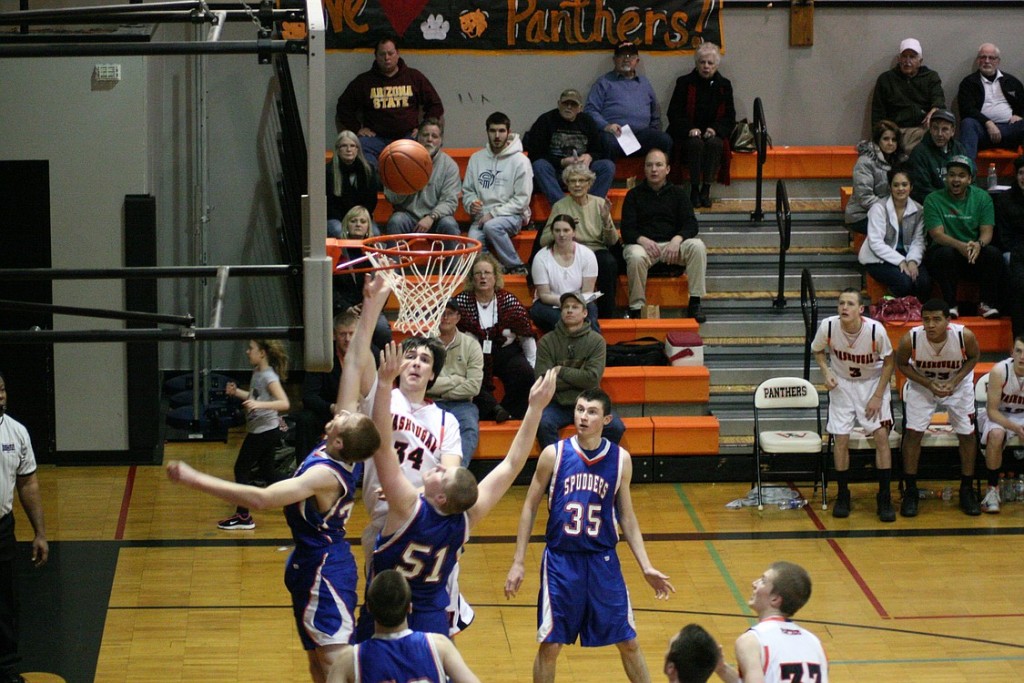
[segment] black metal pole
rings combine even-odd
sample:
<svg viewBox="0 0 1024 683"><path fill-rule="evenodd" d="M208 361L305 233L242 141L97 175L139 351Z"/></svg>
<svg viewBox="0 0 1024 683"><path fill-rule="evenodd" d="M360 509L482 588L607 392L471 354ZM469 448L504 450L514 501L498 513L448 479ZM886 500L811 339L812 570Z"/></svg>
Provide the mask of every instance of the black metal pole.
<svg viewBox="0 0 1024 683"><path fill-rule="evenodd" d="M190 314L180 315L162 314L138 311L125 311L47 304L43 303L0 300L0 310L10 310L41 311L50 313L140 322L161 323L192 327L195 322L194 317Z"/></svg>
<svg viewBox="0 0 1024 683"><path fill-rule="evenodd" d="M304 338L304 328L300 326L285 327L217 328L189 328L181 330L165 329L80 330L30 330L0 331L0 344L51 343L89 343L179 341L185 342L206 341L239 340L258 338L285 339L299 341Z"/></svg>
<svg viewBox="0 0 1024 683"><path fill-rule="evenodd" d="M0 44L0 57L26 58L33 57L118 56L229 54L301 54L307 50L305 41L283 40L260 40L254 41L201 42L131 43L92 44L88 43L18 44Z"/></svg>
<svg viewBox="0 0 1024 683"><path fill-rule="evenodd" d="M60 269L56 268L20 269L0 269L0 280L52 280L85 279L176 278L193 277L216 277L220 266L148 266L99 269ZM275 265L242 265L229 267L229 275L246 277L289 276L297 275L302 269L298 266L277 264Z"/></svg>

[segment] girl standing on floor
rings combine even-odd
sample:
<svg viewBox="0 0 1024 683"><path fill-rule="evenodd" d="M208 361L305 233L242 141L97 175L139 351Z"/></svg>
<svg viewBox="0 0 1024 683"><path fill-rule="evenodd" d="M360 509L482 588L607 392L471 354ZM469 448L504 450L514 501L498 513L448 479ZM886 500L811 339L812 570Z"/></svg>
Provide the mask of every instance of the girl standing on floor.
<svg viewBox="0 0 1024 683"><path fill-rule="evenodd" d="M281 383L287 376L288 355L282 341L255 339L249 341L245 353L253 369L249 391L239 389L234 382L227 382L226 395L241 399L246 415L247 434L241 446L234 467L235 482L249 485L253 467L257 465L267 486L277 480L273 467L275 448L281 444L280 413L290 410L290 403ZM256 527L247 507L238 506L234 515L218 523L219 528L225 530L250 530Z"/></svg>

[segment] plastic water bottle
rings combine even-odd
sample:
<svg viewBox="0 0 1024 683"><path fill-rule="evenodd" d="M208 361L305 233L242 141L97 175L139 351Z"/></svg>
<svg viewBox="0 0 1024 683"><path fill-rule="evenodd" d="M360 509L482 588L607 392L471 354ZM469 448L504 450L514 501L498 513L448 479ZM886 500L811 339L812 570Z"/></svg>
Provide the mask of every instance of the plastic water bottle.
<svg viewBox="0 0 1024 683"><path fill-rule="evenodd" d="M796 498L787 500L778 502L778 507L780 510L799 509L804 507L809 502L805 499L801 498ZM1023 478L1021 482L1024 482Z"/></svg>
<svg viewBox="0 0 1024 683"><path fill-rule="evenodd" d="M950 501L952 498L952 487L947 486L942 489L941 495L942 501Z"/></svg>
<svg viewBox="0 0 1024 683"><path fill-rule="evenodd" d="M1006 496L1001 498L1003 502L1012 502L1017 500L1015 488L1016 488L1015 474L1012 471L1008 473L1006 480L1007 485L1006 488Z"/></svg>
<svg viewBox="0 0 1024 683"><path fill-rule="evenodd" d="M995 163L990 163L988 167L987 178L987 189L991 191L997 188L998 182L998 177Z"/></svg>
<svg viewBox="0 0 1024 683"><path fill-rule="evenodd" d="M929 489L919 488L918 491L920 499L925 499L936 498L941 496L941 491L934 489Z"/></svg>
<svg viewBox="0 0 1024 683"><path fill-rule="evenodd" d="M1020 501L1024 500L1024 473L1019 475L1019 476L1014 486L1014 492L1016 500Z"/></svg>
<svg viewBox="0 0 1024 683"><path fill-rule="evenodd" d="M1004 473L1000 472L998 476L998 485L997 489L1001 501L1005 502L1009 500L1008 495L1008 490L1009 484Z"/></svg>

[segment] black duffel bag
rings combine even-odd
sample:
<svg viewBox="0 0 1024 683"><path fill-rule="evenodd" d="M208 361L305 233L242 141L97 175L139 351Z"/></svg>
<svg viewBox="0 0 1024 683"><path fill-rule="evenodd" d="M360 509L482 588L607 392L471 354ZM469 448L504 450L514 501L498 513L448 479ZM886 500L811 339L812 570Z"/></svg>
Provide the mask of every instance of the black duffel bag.
<svg viewBox="0 0 1024 683"><path fill-rule="evenodd" d="M668 365L668 361L664 351L664 342L653 337L646 337L616 344L608 344L606 352L606 367L634 366L661 366Z"/></svg>

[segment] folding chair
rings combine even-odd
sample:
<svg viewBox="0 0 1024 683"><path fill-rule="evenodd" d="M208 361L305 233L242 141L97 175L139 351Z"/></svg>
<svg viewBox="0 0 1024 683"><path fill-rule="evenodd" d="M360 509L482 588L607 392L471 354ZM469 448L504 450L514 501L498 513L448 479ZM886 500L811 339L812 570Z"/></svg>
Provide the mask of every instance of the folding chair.
<svg viewBox="0 0 1024 683"><path fill-rule="evenodd" d="M828 509L825 488L825 449L823 448L821 410L818 394L813 384L801 378L791 377L780 377L767 380L758 386L754 395L754 453L755 475L754 479L758 497L758 509L763 511L762 484L762 458L766 456L789 456L814 455L814 468L810 470L772 471L772 476L812 475L816 490L820 482L822 489L822 509ZM813 411L816 424L816 431L797 429L772 429L761 431L762 412L785 409L787 421L798 411L803 417Z"/></svg>

